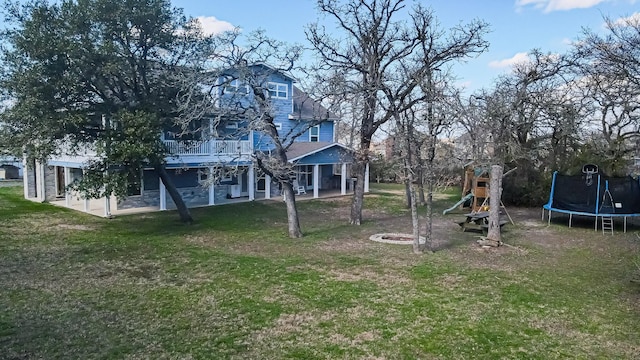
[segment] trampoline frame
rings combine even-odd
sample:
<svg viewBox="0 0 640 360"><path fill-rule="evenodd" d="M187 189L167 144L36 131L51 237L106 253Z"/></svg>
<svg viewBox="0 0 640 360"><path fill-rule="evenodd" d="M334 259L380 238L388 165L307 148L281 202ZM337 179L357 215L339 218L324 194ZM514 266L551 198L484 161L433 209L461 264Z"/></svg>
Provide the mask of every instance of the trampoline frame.
<svg viewBox="0 0 640 360"><path fill-rule="evenodd" d="M601 180L601 175L597 174L597 179L596 202L593 213L587 212L553 208L553 197L555 190L557 171L553 174L552 184L548 203L542 206L542 221L545 221L545 210L548 210L548 217L547 221L549 226L551 221L552 213L553 212L569 214L569 226L571 229L573 215L591 217L595 217L594 231L598 231L598 217L602 218L607 217L615 218L613 217L623 218L623 225L624 231L626 234L627 222L627 217L640 217L640 213L625 214L617 213L599 213L600 203L600 198L601 194L600 190Z"/></svg>

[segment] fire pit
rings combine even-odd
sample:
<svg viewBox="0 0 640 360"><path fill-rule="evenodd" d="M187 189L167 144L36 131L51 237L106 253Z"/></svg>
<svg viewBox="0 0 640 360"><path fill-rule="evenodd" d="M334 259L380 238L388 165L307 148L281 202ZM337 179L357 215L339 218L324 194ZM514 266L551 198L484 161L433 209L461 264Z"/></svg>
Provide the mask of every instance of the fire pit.
<svg viewBox="0 0 640 360"><path fill-rule="evenodd" d="M413 243L413 235L404 233L382 233L378 234L371 235L369 239L376 242L392 244L402 244L409 245ZM423 236L419 236L419 244L425 244L426 240Z"/></svg>

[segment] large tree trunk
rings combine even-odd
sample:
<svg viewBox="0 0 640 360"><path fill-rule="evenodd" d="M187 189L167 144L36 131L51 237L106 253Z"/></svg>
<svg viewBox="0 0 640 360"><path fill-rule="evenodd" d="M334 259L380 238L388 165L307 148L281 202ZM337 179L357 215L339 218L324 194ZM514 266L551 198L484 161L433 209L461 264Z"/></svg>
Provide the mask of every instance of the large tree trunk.
<svg viewBox="0 0 640 360"><path fill-rule="evenodd" d="M412 208L412 204L413 202L411 194L412 189L411 186L411 182L405 178L405 185L406 205L407 208Z"/></svg>
<svg viewBox="0 0 640 360"><path fill-rule="evenodd" d="M300 238L303 236L299 222L299 219L295 200L295 196L292 185L287 182L281 183L283 191L287 211L288 227L289 237L294 238Z"/></svg>
<svg viewBox="0 0 640 360"><path fill-rule="evenodd" d="M433 211L433 177L430 175L432 171L430 167L427 177L427 192L428 190L426 201L427 214L427 218L425 236L425 249L429 251L433 251Z"/></svg>
<svg viewBox="0 0 640 360"><path fill-rule="evenodd" d="M350 219L350 224L355 225L361 225L362 221L362 214L364 195L364 188L365 170L366 166L361 163L356 163L354 167L356 177L355 192L353 196L351 208Z"/></svg>
<svg viewBox="0 0 640 360"><path fill-rule="evenodd" d="M500 214L501 198L502 186L503 168L499 165L493 165L491 170L490 195L490 207L489 216L488 233L487 238L496 242L499 243L501 239L500 226Z"/></svg>
<svg viewBox="0 0 640 360"><path fill-rule="evenodd" d="M422 249L423 245L420 244L420 238L419 221L417 208L416 201L416 194L414 185L408 180L410 191L411 213L412 223L413 245L413 251L415 254L419 254L423 252Z"/></svg>
<svg viewBox="0 0 640 360"><path fill-rule="evenodd" d="M164 165L160 164L155 166L155 170L165 186L167 191L172 199L176 205L180 218L182 222L191 224L193 221L193 219L188 208L185 203L172 180L169 176Z"/></svg>
<svg viewBox="0 0 640 360"><path fill-rule="evenodd" d="M426 204L424 185L424 175L423 166L419 160L418 169L418 200L420 205L423 206ZM417 158L421 155L417 154Z"/></svg>

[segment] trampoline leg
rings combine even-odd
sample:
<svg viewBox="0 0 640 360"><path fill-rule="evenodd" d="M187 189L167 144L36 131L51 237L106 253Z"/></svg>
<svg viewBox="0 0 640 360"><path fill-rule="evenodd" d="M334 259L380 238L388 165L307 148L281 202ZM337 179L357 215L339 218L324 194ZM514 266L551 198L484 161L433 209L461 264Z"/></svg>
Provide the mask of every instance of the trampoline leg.
<svg viewBox="0 0 640 360"><path fill-rule="evenodd" d="M545 211L544 207L543 209L542 207L542 216L541 220L544 221Z"/></svg>
<svg viewBox="0 0 640 360"><path fill-rule="evenodd" d="M627 218L628 217L624 216L624 223L623 221L624 225L623 227L624 229L624 233L626 233L626 228Z"/></svg>
<svg viewBox="0 0 640 360"><path fill-rule="evenodd" d="M598 217L596 214L595 219L595 231L597 231L598 227L598 220L597 222Z"/></svg>
<svg viewBox="0 0 640 360"><path fill-rule="evenodd" d="M569 228L571 228L572 224L572 215L570 212L569 221Z"/></svg>
<svg viewBox="0 0 640 360"><path fill-rule="evenodd" d="M552 211L550 210L549 209L548 218L548 226L550 226L550 223Z"/></svg>

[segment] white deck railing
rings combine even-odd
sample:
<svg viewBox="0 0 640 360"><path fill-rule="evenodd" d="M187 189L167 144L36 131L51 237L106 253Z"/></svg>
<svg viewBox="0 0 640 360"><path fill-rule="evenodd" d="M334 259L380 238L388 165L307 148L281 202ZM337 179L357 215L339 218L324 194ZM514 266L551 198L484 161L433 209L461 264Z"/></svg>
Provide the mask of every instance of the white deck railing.
<svg viewBox="0 0 640 360"><path fill-rule="evenodd" d="M250 141L242 140L213 140L197 142L181 142L174 140L164 140L164 143L170 153L174 155L246 155L251 154L252 150Z"/></svg>

